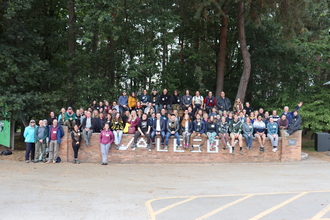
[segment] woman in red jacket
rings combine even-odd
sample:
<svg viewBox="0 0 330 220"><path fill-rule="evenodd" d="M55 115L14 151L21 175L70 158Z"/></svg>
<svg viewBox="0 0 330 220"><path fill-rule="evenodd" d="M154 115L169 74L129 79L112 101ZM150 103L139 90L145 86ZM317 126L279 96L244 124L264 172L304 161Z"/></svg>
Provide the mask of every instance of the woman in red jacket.
<svg viewBox="0 0 330 220"><path fill-rule="evenodd" d="M100 141L100 145L102 154L102 164L100 165L107 165L108 163L107 159L108 155L108 152L110 148L110 146L114 141L114 136L112 132L109 128L109 124L107 123L106 123L103 130L101 131L99 141Z"/></svg>

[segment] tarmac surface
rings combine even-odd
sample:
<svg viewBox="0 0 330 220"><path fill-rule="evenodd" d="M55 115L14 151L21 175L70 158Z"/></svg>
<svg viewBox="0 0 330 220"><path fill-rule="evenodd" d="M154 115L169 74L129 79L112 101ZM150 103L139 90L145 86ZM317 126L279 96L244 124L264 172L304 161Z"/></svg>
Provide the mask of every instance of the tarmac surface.
<svg viewBox="0 0 330 220"><path fill-rule="evenodd" d="M0 160L0 182L1 186L0 207L0 219L72 219L149 220L191 220L201 219L216 220L231 219L249 219L253 220L262 219L272 220L287 219L330 219L330 162L311 157L301 162L283 163L232 163L210 164L144 164L110 164L106 166L90 163L77 165L69 163L50 164Z"/></svg>

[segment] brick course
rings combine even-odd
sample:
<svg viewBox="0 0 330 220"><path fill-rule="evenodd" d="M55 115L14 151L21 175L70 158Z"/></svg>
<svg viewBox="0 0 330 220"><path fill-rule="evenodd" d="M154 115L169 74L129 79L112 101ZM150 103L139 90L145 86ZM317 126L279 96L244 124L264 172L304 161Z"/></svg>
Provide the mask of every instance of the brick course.
<svg viewBox="0 0 330 220"><path fill-rule="evenodd" d="M270 140L266 139L265 149L265 153L259 153L259 142L255 139L253 140L252 149L248 151L245 147L245 140L243 140L243 149L244 155L240 155L238 144L235 147L235 155L231 155L228 150L223 150L223 143L218 139L218 152L212 151L208 152L207 142L203 147L202 152L197 152L199 147L195 147L196 152L190 152L190 149L183 149L182 152L174 152L175 139L171 137L168 151L158 151L155 147L150 153L145 146L145 141L138 141L138 148L134 151L131 147L133 144L133 135L123 135L121 143L124 147L117 151L113 143L109 151L108 161L111 163L129 163L133 164L138 163L142 164L163 163L211 163L234 162L282 162L301 161L301 131L297 131L292 135L286 138L282 132L281 137L279 139L278 153L273 153ZM101 163L101 154L99 142L99 133L93 133L91 137L90 146L86 148L83 137L78 157L81 162ZM64 126L65 135L62 139L62 143L59 149L59 155L63 162L71 162L73 158L72 142L71 137L67 132L68 128ZM296 141L295 145L289 145L289 139Z"/></svg>

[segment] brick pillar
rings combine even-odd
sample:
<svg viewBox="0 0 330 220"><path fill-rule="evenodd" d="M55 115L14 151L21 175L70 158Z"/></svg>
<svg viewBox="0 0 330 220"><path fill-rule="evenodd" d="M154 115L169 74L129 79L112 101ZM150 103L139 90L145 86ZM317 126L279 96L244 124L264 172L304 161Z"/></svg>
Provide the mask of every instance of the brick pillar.
<svg viewBox="0 0 330 220"><path fill-rule="evenodd" d="M62 127L64 131L64 135L61 140L61 144L59 146L59 157L60 157L62 162L68 162L68 147L71 147L71 142L70 133L68 133L68 127L66 126L62 126ZM70 144L69 146L69 142L70 140Z"/></svg>
<svg viewBox="0 0 330 220"><path fill-rule="evenodd" d="M300 130L295 132L291 135L286 137L284 131L281 131L282 143L282 153L281 162L300 161L301 161L301 156L302 136L302 131Z"/></svg>

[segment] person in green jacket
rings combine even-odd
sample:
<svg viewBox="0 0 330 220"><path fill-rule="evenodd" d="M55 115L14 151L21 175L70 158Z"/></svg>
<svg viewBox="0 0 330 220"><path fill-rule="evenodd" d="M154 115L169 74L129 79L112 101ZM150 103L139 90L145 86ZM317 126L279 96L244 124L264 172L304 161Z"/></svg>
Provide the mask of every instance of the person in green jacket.
<svg viewBox="0 0 330 220"><path fill-rule="evenodd" d="M65 115L64 124L65 126L69 126L68 127L69 132L71 132L76 123L75 124L76 118L76 116L72 109L72 107L68 107L68 109L65 114L64 117Z"/></svg>
<svg viewBox="0 0 330 220"><path fill-rule="evenodd" d="M30 156L31 158L31 162L34 162L35 150L35 120L32 119L30 122L29 126L26 127L23 135L25 139L26 147L25 159L26 163L29 163Z"/></svg>

